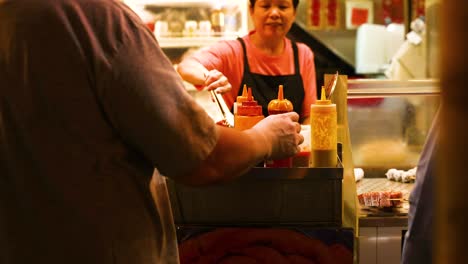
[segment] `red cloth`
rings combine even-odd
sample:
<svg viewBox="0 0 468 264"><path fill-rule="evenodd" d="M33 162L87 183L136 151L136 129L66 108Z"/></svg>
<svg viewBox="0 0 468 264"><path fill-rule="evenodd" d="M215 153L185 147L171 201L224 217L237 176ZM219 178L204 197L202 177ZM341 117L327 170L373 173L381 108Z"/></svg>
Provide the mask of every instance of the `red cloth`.
<svg viewBox="0 0 468 264"><path fill-rule="evenodd" d="M352 252L343 245L333 244L329 246L317 239L309 237L299 232L288 229L260 228L221 228L213 231L202 234L182 242L179 246L180 260L182 264L201 263L234 263L238 264L259 263L271 264L280 263L337 264L349 264L353 263L353 257Z"/></svg>

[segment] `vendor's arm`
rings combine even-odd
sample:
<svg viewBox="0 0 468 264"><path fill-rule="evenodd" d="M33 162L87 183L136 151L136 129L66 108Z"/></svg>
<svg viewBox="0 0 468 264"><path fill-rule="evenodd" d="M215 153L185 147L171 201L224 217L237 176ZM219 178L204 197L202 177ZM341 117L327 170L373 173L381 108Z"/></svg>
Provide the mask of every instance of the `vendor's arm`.
<svg viewBox="0 0 468 264"><path fill-rule="evenodd" d="M226 76L219 71L215 69L209 70L202 64L193 58L190 57L185 59L178 65L177 70L181 77L186 81L192 83L196 87L200 89L215 90L219 93L224 93L232 89L232 87L228 80Z"/></svg>
<svg viewBox="0 0 468 264"><path fill-rule="evenodd" d="M189 57L180 62L177 67L177 70L180 75L185 81L189 82L194 85L203 87L205 85L206 75L207 75L209 71L206 67L196 60L192 58Z"/></svg>

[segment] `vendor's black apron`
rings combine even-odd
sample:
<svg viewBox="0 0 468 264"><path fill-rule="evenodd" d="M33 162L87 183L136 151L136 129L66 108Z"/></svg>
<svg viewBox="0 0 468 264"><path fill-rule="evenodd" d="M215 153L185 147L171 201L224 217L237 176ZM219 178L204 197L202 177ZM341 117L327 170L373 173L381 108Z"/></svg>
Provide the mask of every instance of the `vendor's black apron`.
<svg viewBox="0 0 468 264"><path fill-rule="evenodd" d="M300 114L305 94L302 78L300 74L300 69L298 55L298 49L295 42L291 41L294 57L295 70L294 74L288 75L283 75L271 76L254 73L251 73L247 57L246 47L243 39L239 38L238 39L242 45L244 54L244 72L238 95L242 95L243 87L244 84L252 88L252 94L255 100L262 106L263 114L264 116L268 116L267 106L270 101L277 98L279 85L283 85L284 97L293 103L294 111Z"/></svg>

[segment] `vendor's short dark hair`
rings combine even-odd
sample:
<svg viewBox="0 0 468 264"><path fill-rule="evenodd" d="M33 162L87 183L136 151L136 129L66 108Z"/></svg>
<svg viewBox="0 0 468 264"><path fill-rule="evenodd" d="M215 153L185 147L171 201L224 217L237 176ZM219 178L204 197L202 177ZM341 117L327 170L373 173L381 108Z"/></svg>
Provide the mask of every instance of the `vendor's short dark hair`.
<svg viewBox="0 0 468 264"><path fill-rule="evenodd" d="M299 3L299 0L295 0L291 1L293 2L294 9L296 9ZM254 6L256 2L256 0L249 0L250 2L250 6L253 7L254 7Z"/></svg>

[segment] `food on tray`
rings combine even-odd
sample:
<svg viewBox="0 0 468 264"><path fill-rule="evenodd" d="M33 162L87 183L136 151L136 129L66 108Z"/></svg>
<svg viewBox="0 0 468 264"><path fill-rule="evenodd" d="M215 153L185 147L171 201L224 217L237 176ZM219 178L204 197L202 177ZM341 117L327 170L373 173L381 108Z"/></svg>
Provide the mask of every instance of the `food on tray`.
<svg viewBox="0 0 468 264"><path fill-rule="evenodd" d="M358 195L358 199L361 206L372 207L397 207L401 206L403 199L403 195L401 191L373 191L371 192L362 193Z"/></svg>
<svg viewBox="0 0 468 264"><path fill-rule="evenodd" d="M308 236L295 230L275 228L220 228L193 237L184 241L179 245L180 261L181 264L193 263L234 263L238 264L255 263L261 264L280 263L296 263L353 264L353 258L352 251L346 247L335 244L328 245L320 240Z"/></svg>
<svg viewBox="0 0 468 264"><path fill-rule="evenodd" d="M415 182L414 181L416 177L416 167L406 171L393 168L388 170L386 174L387 178L387 179L405 183Z"/></svg>

